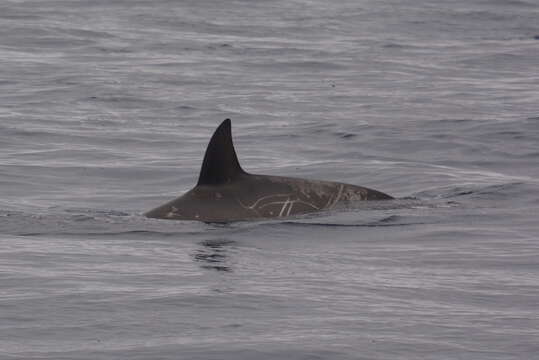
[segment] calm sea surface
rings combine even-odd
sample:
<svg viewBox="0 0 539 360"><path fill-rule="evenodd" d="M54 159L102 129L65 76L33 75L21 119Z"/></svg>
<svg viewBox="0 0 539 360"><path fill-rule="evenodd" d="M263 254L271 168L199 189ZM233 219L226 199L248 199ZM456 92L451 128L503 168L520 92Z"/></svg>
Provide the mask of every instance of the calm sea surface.
<svg viewBox="0 0 539 360"><path fill-rule="evenodd" d="M96 0L5 0L0 2L0 359L203 359L411 359L538 359L539 344L539 3L534 0L346 0L248 1ZM375 188L400 199L382 204L360 204L347 210L305 217L219 225L146 219L142 213L181 194L196 183L205 147L216 125L230 117L241 165L249 172L342 181Z"/></svg>

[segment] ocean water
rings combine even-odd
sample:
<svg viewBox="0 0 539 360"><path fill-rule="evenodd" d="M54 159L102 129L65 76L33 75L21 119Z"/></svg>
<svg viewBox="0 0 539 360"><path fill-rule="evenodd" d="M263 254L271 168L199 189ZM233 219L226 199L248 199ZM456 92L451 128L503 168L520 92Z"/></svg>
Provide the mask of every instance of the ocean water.
<svg viewBox="0 0 539 360"><path fill-rule="evenodd" d="M536 359L539 353L539 6L535 0L344 0L184 1L162 0L6 0L0 4L0 359ZM196 183L205 147L216 125L230 117L241 165L249 172L341 181L375 188L399 198L383 204L364 203L344 210L296 218L234 223L224 225L147 219L141 213L182 194Z"/></svg>

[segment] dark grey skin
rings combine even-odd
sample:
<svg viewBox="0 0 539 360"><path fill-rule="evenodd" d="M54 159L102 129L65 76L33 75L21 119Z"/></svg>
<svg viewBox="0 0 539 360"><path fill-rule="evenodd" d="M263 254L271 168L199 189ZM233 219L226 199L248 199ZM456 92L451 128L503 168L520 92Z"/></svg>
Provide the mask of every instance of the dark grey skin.
<svg viewBox="0 0 539 360"><path fill-rule="evenodd" d="M342 203L364 200L385 200L394 199L390 196L375 190L345 183L251 174L244 171L239 164L232 141L230 120L226 119L216 130L207 148L198 183L195 187L183 195L146 213L146 217L176 220L195 220L207 222L226 222L255 219L286 217L332 209Z"/></svg>

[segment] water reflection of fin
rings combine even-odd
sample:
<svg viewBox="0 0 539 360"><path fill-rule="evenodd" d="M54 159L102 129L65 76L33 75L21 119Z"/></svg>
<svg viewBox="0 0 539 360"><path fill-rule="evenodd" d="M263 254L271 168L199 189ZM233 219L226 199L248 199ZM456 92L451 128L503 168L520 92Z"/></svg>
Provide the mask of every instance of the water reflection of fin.
<svg viewBox="0 0 539 360"><path fill-rule="evenodd" d="M235 241L226 239L209 239L201 242L202 247L197 250L193 255L194 260L200 263L200 267L206 269L229 272L232 269L227 264L229 256L227 254L228 247L233 244L235 244Z"/></svg>

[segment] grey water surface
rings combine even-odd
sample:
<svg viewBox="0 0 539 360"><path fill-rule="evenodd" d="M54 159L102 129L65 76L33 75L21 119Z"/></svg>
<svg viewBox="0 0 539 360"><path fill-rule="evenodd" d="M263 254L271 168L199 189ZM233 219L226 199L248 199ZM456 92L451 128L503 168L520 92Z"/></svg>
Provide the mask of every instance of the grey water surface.
<svg viewBox="0 0 539 360"><path fill-rule="evenodd" d="M539 349L539 3L534 0L345 0L183 1L161 0L9 0L0 2L0 359L538 359ZM298 218L219 224L146 219L142 213L183 193L196 183L205 147L216 125L231 117L237 150L243 167L249 172L341 181L374 188L399 198L385 203L358 204L347 209Z"/></svg>

